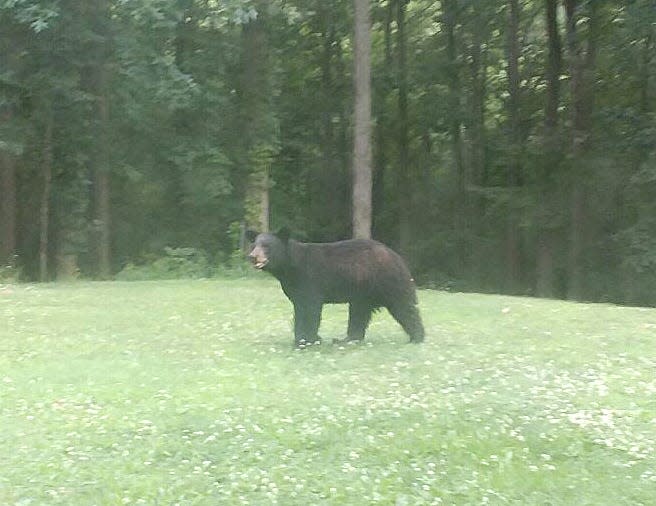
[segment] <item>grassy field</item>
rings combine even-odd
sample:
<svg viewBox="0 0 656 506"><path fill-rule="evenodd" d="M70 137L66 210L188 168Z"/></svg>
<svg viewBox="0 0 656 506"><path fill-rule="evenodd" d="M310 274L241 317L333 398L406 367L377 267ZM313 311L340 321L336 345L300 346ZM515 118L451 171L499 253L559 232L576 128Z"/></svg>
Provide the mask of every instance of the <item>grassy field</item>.
<svg viewBox="0 0 656 506"><path fill-rule="evenodd" d="M493 296L422 291L419 297L428 337L423 345L407 345L407 338L387 313L376 314L364 345L339 346L328 343L346 333L346 305L326 307L321 332L325 344L298 351L292 348L291 308L273 279L255 280L0 286L0 505L236 504L331 505L513 504L522 505L654 505L656 498L656 310Z"/></svg>

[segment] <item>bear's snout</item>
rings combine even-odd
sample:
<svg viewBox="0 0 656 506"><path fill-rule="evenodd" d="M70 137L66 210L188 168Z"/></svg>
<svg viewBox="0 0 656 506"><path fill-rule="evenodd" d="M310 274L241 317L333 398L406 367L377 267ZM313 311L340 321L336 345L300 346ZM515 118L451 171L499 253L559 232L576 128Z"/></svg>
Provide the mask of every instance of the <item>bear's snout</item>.
<svg viewBox="0 0 656 506"><path fill-rule="evenodd" d="M266 264L268 263L268 259L260 247L256 247L249 253L248 257L251 262L255 268L259 269L263 269Z"/></svg>

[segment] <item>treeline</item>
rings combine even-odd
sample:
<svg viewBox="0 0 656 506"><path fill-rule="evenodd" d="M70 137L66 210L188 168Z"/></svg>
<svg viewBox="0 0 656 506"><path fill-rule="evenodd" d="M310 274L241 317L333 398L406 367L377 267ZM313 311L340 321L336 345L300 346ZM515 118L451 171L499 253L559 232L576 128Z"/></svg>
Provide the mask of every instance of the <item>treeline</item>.
<svg viewBox="0 0 656 506"><path fill-rule="evenodd" d="M51 279L80 274L94 278L111 278L129 264L153 261L169 247L205 252L213 263L227 262L237 247L241 224L290 227L298 238L319 241L351 236L351 180L353 121L353 6L351 0L130 0L0 0L0 264L19 268L23 279ZM373 142L373 236L400 250L422 284L465 289L647 304L656 304L656 1L652 0L442 0L378 0L371 3Z"/></svg>

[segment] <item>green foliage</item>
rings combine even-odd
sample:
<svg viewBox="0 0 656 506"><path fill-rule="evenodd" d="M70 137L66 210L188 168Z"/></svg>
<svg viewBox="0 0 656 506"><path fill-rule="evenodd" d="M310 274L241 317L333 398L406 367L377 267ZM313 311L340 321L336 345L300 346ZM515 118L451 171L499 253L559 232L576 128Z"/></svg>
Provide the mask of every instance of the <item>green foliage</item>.
<svg viewBox="0 0 656 506"><path fill-rule="evenodd" d="M235 222L230 225L227 234L230 245L229 253L223 256L219 255L217 263L213 265L208 256L203 250L188 247L184 248L178 248L164 247L162 256L138 263L129 262L116 276L116 280L128 281L191 279L198 279L214 277L235 279L256 276L258 274L247 259L242 244L242 223Z"/></svg>
<svg viewBox="0 0 656 506"><path fill-rule="evenodd" d="M210 265L204 252L198 250L193 248L178 248L164 247L164 256L151 262L138 265L130 263L119 272L116 277L118 280L129 281L156 280L183 279L187 278L192 279L205 278L211 275Z"/></svg>
<svg viewBox="0 0 656 506"><path fill-rule="evenodd" d="M34 32L38 33L49 28L51 24L59 15L59 2L56 0L0 0L0 13L3 9L15 17L17 22L28 25Z"/></svg>
<svg viewBox="0 0 656 506"><path fill-rule="evenodd" d="M22 285L0 290L1 398L0 437L3 459L0 504L179 504L183 505L252 504L314 505L431 504L477 505L486 504L635 506L653 503L656 462L653 343L656 338L656 310L506 297L419 291L428 341L412 346L394 320L384 312L375 314L365 344L338 347L331 338L343 336L347 319L346 305L327 306L321 328L324 344L301 351L292 349L291 308L275 280L253 280Z"/></svg>
<svg viewBox="0 0 656 506"><path fill-rule="evenodd" d="M244 243L244 226L243 222L233 222L229 227L227 235L231 246L230 253L225 257L220 259L215 275L220 278L237 278L254 277L260 275L253 267L246 257L246 249L248 245Z"/></svg>
<svg viewBox="0 0 656 506"><path fill-rule="evenodd" d="M21 277L21 269L18 265L18 260L19 259L15 258L13 263L5 265L0 265L0 283L7 283L11 284L19 282Z"/></svg>
<svg viewBox="0 0 656 506"><path fill-rule="evenodd" d="M163 250L168 244L184 245L203 253L209 265L223 273L251 273L234 241L231 223L260 224L268 195L270 227L289 226L297 238L315 241L344 239L351 234L352 73L352 1L164 0L103 1L0 0L0 53L6 55L0 73L0 154L16 166L16 242L26 280L37 276L46 118L53 118L53 175L47 253L52 267L59 253L78 259L82 277L97 275L99 230L95 171L109 170L112 269L139 271L142 258L160 259L154 278L183 270ZM545 107L550 96L548 73L550 52L545 1L521 1L518 24L510 24L508 1L399 2L380 0L372 3L372 71L374 127L374 236L401 251L422 283L473 290L537 293L542 279L559 280L548 295L565 295L574 273L581 279L580 298L623 300L654 305L656 285L648 274L656 256L653 179L656 97L655 91L656 17L652 1L594 2L578 0L576 37L567 37L566 14L560 1L557 19L561 55L555 125L547 125ZM510 97L508 40L519 40L519 97ZM399 32L399 6L405 8L404 41ZM577 64L583 65L581 86L572 85ZM575 125L585 144L579 152L573 143ZM401 83L407 86L407 107L401 104ZM575 195L584 203L575 220ZM401 47L406 48L406 66L401 65Z"/></svg>

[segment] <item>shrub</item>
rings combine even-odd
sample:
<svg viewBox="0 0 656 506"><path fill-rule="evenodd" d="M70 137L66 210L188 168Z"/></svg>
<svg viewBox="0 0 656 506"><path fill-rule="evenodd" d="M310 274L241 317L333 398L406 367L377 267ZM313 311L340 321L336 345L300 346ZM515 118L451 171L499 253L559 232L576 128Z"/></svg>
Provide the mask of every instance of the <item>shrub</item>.
<svg viewBox="0 0 656 506"><path fill-rule="evenodd" d="M9 263L5 265L0 264L0 283L17 283L20 279L21 270L18 266L15 258L13 263Z"/></svg>
<svg viewBox="0 0 656 506"><path fill-rule="evenodd" d="M146 280L185 279L192 279L205 278L212 275L212 271L206 255L203 251L193 248L177 248L165 247L163 256L149 263L138 265L133 263L129 263L115 276L119 280L129 281Z"/></svg>

